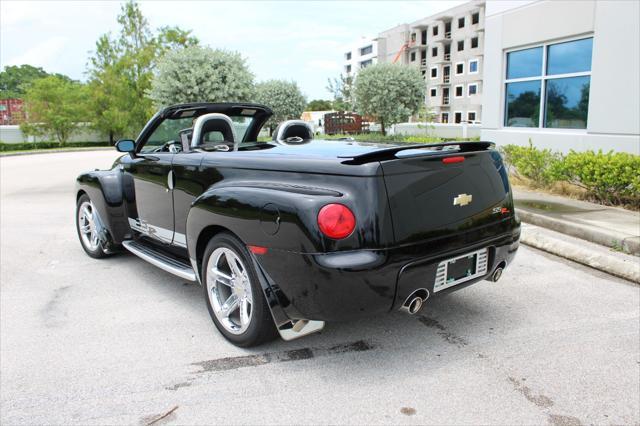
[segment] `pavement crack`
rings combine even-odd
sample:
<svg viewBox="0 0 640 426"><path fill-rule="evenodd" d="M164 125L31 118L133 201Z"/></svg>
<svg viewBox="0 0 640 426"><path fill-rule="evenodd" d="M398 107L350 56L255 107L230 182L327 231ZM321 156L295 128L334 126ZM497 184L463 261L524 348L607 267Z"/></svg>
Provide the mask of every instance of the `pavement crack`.
<svg viewBox="0 0 640 426"><path fill-rule="evenodd" d="M435 319L421 315L417 318L422 324L430 328L433 328L437 330L437 334L442 337L445 341L449 343L457 346L461 348L468 345L468 342L464 338L460 337L449 331L441 324Z"/></svg>
<svg viewBox="0 0 640 426"><path fill-rule="evenodd" d="M200 367L199 373L233 370L248 367L254 367L271 363L276 363L296 361L352 352L362 352L374 349L374 345L370 342L363 340L327 347L325 348L305 348L260 354L233 357L229 357L192 363L191 365Z"/></svg>
<svg viewBox="0 0 640 426"><path fill-rule="evenodd" d="M542 408L548 408L554 405L554 401L550 398L542 394L535 395L529 387L525 385L520 381L510 376L507 380L512 383L516 391L522 394L527 400L531 402L535 405Z"/></svg>
<svg viewBox="0 0 640 426"><path fill-rule="evenodd" d="M578 418L570 416L558 415L553 414L549 414L549 423L554 426L581 426L582 422Z"/></svg>
<svg viewBox="0 0 640 426"><path fill-rule="evenodd" d="M41 310L41 315L47 327L54 327L61 326L67 318L67 311L61 308L62 300L66 295L72 286L64 286L58 288L53 291L53 295Z"/></svg>

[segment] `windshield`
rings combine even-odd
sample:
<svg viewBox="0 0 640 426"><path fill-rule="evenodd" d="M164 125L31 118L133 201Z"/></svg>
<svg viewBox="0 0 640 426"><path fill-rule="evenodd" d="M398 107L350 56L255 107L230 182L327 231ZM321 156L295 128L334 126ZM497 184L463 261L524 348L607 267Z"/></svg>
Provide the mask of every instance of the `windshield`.
<svg viewBox="0 0 640 426"><path fill-rule="evenodd" d="M138 152L143 153L160 152L165 151L169 152L172 146L178 151L182 150L182 141L186 138L190 139L196 117L191 116L189 117L167 118L160 123L151 134ZM253 121L253 117L241 116L230 116L234 128L236 139L239 143L243 142L247 132ZM205 141L223 141L224 138L220 132L212 131L203 136Z"/></svg>

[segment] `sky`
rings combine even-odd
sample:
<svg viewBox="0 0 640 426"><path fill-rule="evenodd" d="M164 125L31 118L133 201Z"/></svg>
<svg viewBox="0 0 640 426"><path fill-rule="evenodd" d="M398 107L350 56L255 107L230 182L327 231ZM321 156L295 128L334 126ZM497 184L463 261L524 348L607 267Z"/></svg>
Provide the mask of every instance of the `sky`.
<svg viewBox="0 0 640 426"><path fill-rule="evenodd" d="M141 1L140 6L152 29L164 26L177 26L193 32L203 45L241 52L258 81L277 78L296 81L308 99L330 99L331 95L326 90L327 79L340 75L343 55L352 43L364 36L375 36L380 32L402 23L407 23L456 6L465 2L453 1L228 1ZM28 64L41 67L47 71L61 73L78 80L85 80L86 63L98 37L107 32L118 33L117 17L122 3L117 1L22 1L0 0L0 66Z"/></svg>

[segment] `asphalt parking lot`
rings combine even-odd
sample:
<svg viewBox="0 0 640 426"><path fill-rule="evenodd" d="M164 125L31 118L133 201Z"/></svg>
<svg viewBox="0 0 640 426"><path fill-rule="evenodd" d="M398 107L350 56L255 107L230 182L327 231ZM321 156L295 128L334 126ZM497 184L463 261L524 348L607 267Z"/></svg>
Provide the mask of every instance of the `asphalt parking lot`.
<svg viewBox="0 0 640 426"><path fill-rule="evenodd" d="M640 416L640 287L524 246L499 283L484 282L429 302L419 315L392 314L348 323L329 324L321 334L291 342L277 341L249 351L229 345L216 331L207 312L200 288L172 276L128 254L102 260L91 259L80 249L74 225L74 177L83 170L108 167L118 153L103 151L0 158L1 259L0 318L0 424L147 424L174 410L155 424L390 424L639 424Z"/></svg>

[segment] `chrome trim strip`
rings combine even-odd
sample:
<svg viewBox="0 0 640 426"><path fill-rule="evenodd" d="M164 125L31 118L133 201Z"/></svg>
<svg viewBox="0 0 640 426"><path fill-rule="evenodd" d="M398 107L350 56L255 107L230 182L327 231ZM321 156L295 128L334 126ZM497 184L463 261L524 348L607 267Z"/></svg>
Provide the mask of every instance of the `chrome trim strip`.
<svg viewBox="0 0 640 426"><path fill-rule="evenodd" d="M129 217L128 221L131 228L132 229L150 237L153 237L165 243L172 243L174 236L174 232L168 229L151 225L143 220L139 219L134 219ZM185 245L186 248L186 242Z"/></svg>
<svg viewBox="0 0 640 426"><path fill-rule="evenodd" d="M473 252L463 254L443 261L439 263L437 268L433 291L434 293L484 275L487 273L488 261L488 252L487 247ZM454 281L446 282L447 272L447 266L449 262L473 255L477 255L476 262L476 272L471 275Z"/></svg>
<svg viewBox="0 0 640 426"><path fill-rule="evenodd" d="M186 235L181 233L175 232L173 238L173 244L177 246L179 246L185 248L187 247L186 240Z"/></svg>
<svg viewBox="0 0 640 426"><path fill-rule="evenodd" d="M197 281L196 275L193 270L184 269L173 266L150 254L138 248L136 242L129 240L122 243L122 244L128 251L155 266L181 278L194 282Z"/></svg>

